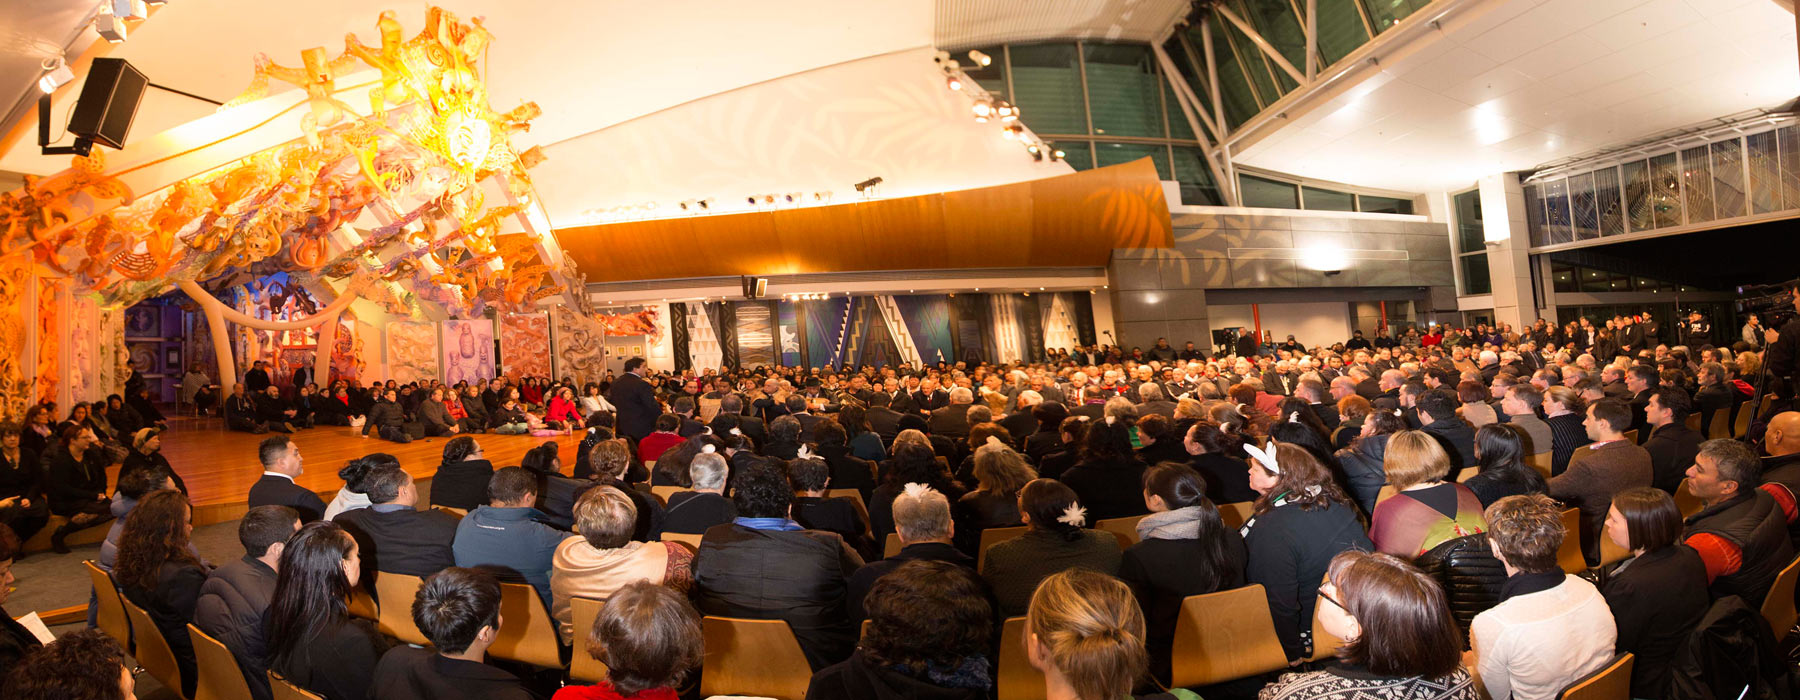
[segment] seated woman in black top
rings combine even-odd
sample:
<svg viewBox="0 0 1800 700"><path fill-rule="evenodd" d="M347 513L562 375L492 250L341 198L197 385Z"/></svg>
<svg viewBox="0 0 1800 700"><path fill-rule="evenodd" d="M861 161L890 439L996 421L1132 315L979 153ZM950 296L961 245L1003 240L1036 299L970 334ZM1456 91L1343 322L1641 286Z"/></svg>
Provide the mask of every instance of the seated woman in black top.
<svg viewBox="0 0 1800 700"><path fill-rule="evenodd" d="M1347 549L1373 550L1373 546L1358 518L1357 511L1334 481L1328 469L1303 447L1286 443L1270 442L1260 449L1247 445L1245 449L1254 457L1248 471L1250 486L1260 493L1251 518L1240 530L1245 539L1247 554L1246 582L1263 585L1276 630L1290 661L1310 656L1312 620L1319 585L1333 556Z"/></svg>
<svg viewBox="0 0 1800 700"><path fill-rule="evenodd" d="M1632 552L1633 557L1617 564L1609 573L1602 592L1612 612L1617 628L1616 652L1634 654L1631 697L1661 699L1669 694L1669 666L1710 606L1705 564L1695 550L1677 543L1683 527L1680 513L1669 494L1652 487L1637 487L1615 494L1604 525L1606 535L1615 543Z"/></svg>
<svg viewBox="0 0 1800 700"><path fill-rule="evenodd" d="M788 479L795 493L791 504L790 517L806 529L827 531L835 533L867 560L879 559L869 537L869 526L851 498L831 498L826 495L830 480L830 466L823 460L814 456L787 461Z"/></svg>
<svg viewBox="0 0 1800 700"><path fill-rule="evenodd" d="M874 541L884 542L887 535L894 532L892 509L894 500L904 489L907 483L923 483L937 490L953 501L960 498L966 492L950 476L931 448L912 440L897 439L893 449L893 455L883 466L882 483L874 491L872 500L868 505Z"/></svg>
<svg viewBox="0 0 1800 700"><path fill-rule="evenodd" d="M867 631L851 658L815 673L805 697L809 700L859 700L882 697L932 698L938 700L983 700L994 685L987 655L995 622L985 586L973 572L949 562L913 559L878 579L869 594Z"/></svg>
<svg viewBox="0 0 1800 700"><path fill-rule="evenodd" d="M954 541L958 549L971 556L977 555L982 531L991 528L1017 527L1023 525L1018 504L1019 493L1025 485L1038 476L1018 453L995 437L975 451L973 473L977 488L959 498L954 507Z"/></svg>
<svg viewBox="0 0 1800 700"><path fill-rule="evenodd" d="M493 466L474 437L466 435L451 437L446 443L442 453L442 460L433 478L430 496L430 505L472 510L488 503L487 486L494 473Z"/></svg>
<svg viewBox="0 0 1800 700"><path fill-rule="evenodd" d="M1076 464L1079 457L1080 444L1088 426L1088 419L1084 416L1069 416L1060 422L1057 432L1059 443L1053 447L1046 447L1035 468L1041 478L1059 478Z"/></svg>
<svg viewBox="0 0 1800 700"><path fill-rule="evenodd" d="M974 474L975 463L974 459L975 451L997 439L1007 446L1013 444L1013 438L1010 432L998 423L990 422L975 423L970 429L966 442L966 454L955 471L954 476L960 483L971 484L977 480Z"/></svg>
<svg viewBox="0 0 1800 700"><path fill-rule="evenodd" d="M44 490L52 514L69 518L69 522L55 530L52 539L53 549L59 553L70 552L63 540L70 533L107 522L113 518L110 512L111 501L105 494L107 483L107 457L99 446L91 428L71 425L62 431L54 443L41 456Z"/></svg>
<svg viewBox="0 0 1800 700"><path fill-rule="evenodd" d="M1242 442L1236 434L1224 430L1220 424L1211 420L1201 420L1191 426L1183 440L1184 449L1190 456L1188 462L1204 480L1207 498L1218 504L1252 502L1258 497L1256 491L1250 488L1247 475L1248 464L1240 457Z"/></svg>
<svg viewBox="0 0 1800 700"><path fill-rule="evenodd" d="M355 540L334 522L316 521L304 526L288 540L280 558L276 585L265 619L265 638L269 643L269 668L289 682L331 700L361 700L367 697L376 665L391 643L369 622L348 615L349 595L360 579L361 563Z"/></svg>
<svg viewBox="0 0 1800 700"><path fill-rule="evenodd" d="M38 454L25 448L22 443L22 427L15 423L0 423L0 523L11 527L21 541L27 541L47 524L49 513L46 501L41 494L41 465Z"/></svg>
<svg viewBox="0 0 1800 700"><path fill-rule="evenodd" d="M148 613L167 643L179 668L185 697L192 697L197 680L194 649L186 625L192 618L202 585L208 574L207 568L189 551L192 510L185 494L168 488L150 493L140 500L127 517L120 537L114 575L125 597Z"/></svg>
<svg viewBox="0 0 1800 700"><path fill-rule="evenodd" d="M1494 423L1478 428L1475 435L1475 454L1479 468L1478 473L1463 484L1475 493L1484 508L1496 501L1507 496L1547 492L1547 484L1540 472L1523 462L1523 441L1518 431L1504 424Z"/></svg>
<svg viewBox="0 0 1800 700"><path fill-rule="evenodd" d="M553 441L548 441L529 451L522 457L520 466L536 475L538 483L536 508L548 516L548 523L560 528L571 527L573 522L573 507L580 494L595 485L596 481L585 479L573 479L562 474L558 444ZM597 483L610 484L611 478L599 479ZM602 469L601 465L595 465L596 470Z"/></svg>
<svg viewBox="0 0 1800 700"><path fill-rule="evenodd" d="M1223 524L1216 506L1204 496L1205 484L1199 474L1185 464L1165 462L1146 469L1143 482L1143 498L1151 513L1137 524L1140 541L1124 553L1118 576L1130 586L1146 617L1148 627L1146 644L1150 659L1150 670L1160 683L1170 683L1170 655L1176 622L1184 597L1243 586L1246 555L1243 537Z"/></svg>
<svg viewBox="0 0 1800 700"><path fill-rule="evenodd" d="M1139 419L1136 424L1139 447L1136 452L1137 459L1146 464L1154 464L1165 461L1183 461L1188 457L1183 440L1184 434L1177 429L1174 419L1158 414L1150 414Z"/></svg>
<svg viewBox="0 0 1800 700"><path fill-rule="evenodd" d="M1131 420L1125 417L1108 416L1088 428L1083 438L1079 462L1059 479L1076 493L1082 505L1088 509L1088 521L1092 523L1102 520L1139 515L1145 513L1140 487L1144 465L1138 461L1131 447L1129 435Z"/></svg>

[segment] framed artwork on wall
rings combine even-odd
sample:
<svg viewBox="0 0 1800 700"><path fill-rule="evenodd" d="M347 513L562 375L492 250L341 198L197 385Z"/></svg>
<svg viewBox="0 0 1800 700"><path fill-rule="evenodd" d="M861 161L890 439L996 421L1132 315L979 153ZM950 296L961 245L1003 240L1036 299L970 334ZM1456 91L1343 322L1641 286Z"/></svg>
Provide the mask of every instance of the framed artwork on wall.
<svg viewBox="0 0 1800 700"><path fill-rule="evenodd" d="M165 347L164 354L163 373L173 375L178 375L182 374L182 349L178 346Z"/></svg>
<svg viewBox="0 0 1800 700"><path fill-rule="evenodd" d="M631 353L632 356L643 356L643 345L633 345Z"/></svg>
<svg viewBox="0 0 1800 700"><path fill-rule="evenodd" d="M126 337L143 338L162 338L161 307L149 304L140 304L127 309L125 323L126 329L125 333Z"/></svg>

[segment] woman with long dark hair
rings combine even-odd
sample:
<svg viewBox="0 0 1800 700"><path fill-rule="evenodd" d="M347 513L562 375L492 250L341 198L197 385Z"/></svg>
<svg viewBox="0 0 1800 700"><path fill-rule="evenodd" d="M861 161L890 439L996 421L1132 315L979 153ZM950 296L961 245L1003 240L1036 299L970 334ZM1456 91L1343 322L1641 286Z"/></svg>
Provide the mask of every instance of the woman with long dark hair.
<svg viewBox="0 0 1800 700"><path fill-rule="evenodd" d="M847 403L841 407L837 415L837 423L844 428L851 454L856 457L874 462L879 462L887 458L887 452L879 435L872 431L867 421L865 408L859 403Z"/></svg>
<svg viewBox="0 0 1800 700"><path fill-rule="evenodd" d="M1124 553L1118 576L1130 585L1148 621L1147 645L1151 672L1164 684L1170 683L1170 655L1176 622L1184 598L1242 586L1247 552L1241 535L1223 524L1216 506L1205 495L1206 483L1193 468L1176 462L1162 462L1144 472L1142 495L1150 514L1137 525L1140 541Z"/></svg>
<svg viewBox="0 0 1800 700"><path fill-rule="evenodd" d="M170 648L179 667L185 697L193 697L197 679L194 649L186 626L192 618L208 569L190 551L192 509L185 494L170 488L147 494L127 516L120 538L113 573L125 597L148 613Z"/></svg>
<svg viewBox="0 0 1800 700"><path fill-rule="evenodd" d="M1237 436L1225 431L1220 424L1211 420L1202 420L1192 424L1183 440L1185 451L1190 455L1188 462L1202 477L1206 490L1206 496L1216 504L1253 502L1258 495L1249 485L1247 479L1247 463L1237 455L1242 454L1241 441Z"/></svg>
<svg viewBox="0 0 1800 700"><path fill-rule="evenodd" d="M350 617L348 607L350 593L360 581L361 563L355 540L334 522L317 521L304 526L288 540L280 559L276 585L265 619L265 638L269 644L269 668L294 684L332 700L360 700L367 697L377 663L390 645L370 621ZM405 605L407 601L392 601L388 603Z"/></svg>
<svg viewBox="0 0 1800 700"><path fill-rule="evenodd" d="M1247 444L1245 448L1252 458L1248 470L1250 485L1262 495L1256 500L1253 515L1241 530L1248 554L1246 582L1263 585L1277 633L1290 661L1310 656L1312 620L1319 585L1333 556L1347 549L1374 549L1352 504L1335 483L1328 469L1301 446L1269 441L1262 449Z"/></svg>
<svg viewBox="0 0 1800 700"><path fill-rule="evenodd" d="M1090 522L1139 515L1146 512L1139 487L1145 465L1138 460L1131 446L1129 434L1132 420L1125 417L1106 416L1099 422L1090 426L1083 437L1079 462L1059 479L1077 494L1078 498L1087 509Z"/></svg>
<svg viewBox="0 0 1800 700"><path fill-rule="evenodd" d="M1026 533L1014 539L992 545L981 562L981 574L992 586L1003 617L1016 617L1027 612L1033 592L1046 577L1071 568L1084 567L1112 576L1118 573L1122 556L1118 539L1109 532L1090 529L1087 511L1069 487L1055 480L1039 478L1027 484L1019 496L1021 517L1028 528Z"/></svg>
<svg viewBox="0 0 1800 700"><path fill-rule="evenodd" d="M873 537L878 542L883 542L887 536L895 531L892 510L894 501L909 483L923 483L943 493L952 503L964 495L965 489L955 482L930 447L896 440L892 457L882 465L882 483L874 489L872 500L868 505Z"/></svg>
<svg viewBox="0 0 1800 700"><path fill-rule="evenodd" d="M49 511L41 492L41 465L38 454L28 450L23 446L21 425L14 423L0 423L0 523L10 526L22 542L27 541L47 524Z"/></svg>
<svg viewBox="0 0 1800 700"><path fill-rule="evenodd" d="M1498 423L1481 426L1475 433L1475 454L1479 468L1478 473L1463 484L1475 493L1483 507L1507 496L1547 492L1547 484L1540 472L1523 462L1523 442L1519 433L1511 427Z"/></svg>

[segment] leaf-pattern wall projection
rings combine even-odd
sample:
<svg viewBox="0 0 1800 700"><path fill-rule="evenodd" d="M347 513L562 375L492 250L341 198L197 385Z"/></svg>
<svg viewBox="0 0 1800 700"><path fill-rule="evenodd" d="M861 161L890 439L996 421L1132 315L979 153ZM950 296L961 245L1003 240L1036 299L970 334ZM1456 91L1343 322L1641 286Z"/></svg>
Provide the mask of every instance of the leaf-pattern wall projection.
<svg viewBox="0 0 1800 700"><path fill-rule="evenodd" d="M551 376L549 319L545 313L526 314L501 314L500 319L500 359L505 376L514 378Z"/></svg>
<svg viewBox="0 0 1800 700"><path fill-rule="evenodd" d="M389 377L402 384L440 379L437 328L436 324L420 322L403 321L389 323L386 327Z"/></svg>

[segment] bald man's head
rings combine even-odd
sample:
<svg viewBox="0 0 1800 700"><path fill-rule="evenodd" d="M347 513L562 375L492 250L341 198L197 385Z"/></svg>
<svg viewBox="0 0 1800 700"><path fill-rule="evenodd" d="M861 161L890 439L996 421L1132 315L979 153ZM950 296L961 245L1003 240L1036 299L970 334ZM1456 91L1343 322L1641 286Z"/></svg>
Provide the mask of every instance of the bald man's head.
<svg viewBox="0 0 1800 700"><path fill-rule="evenodd" d="M1783 456L1800 453L1800 412L1789 411L1777 414L1770 421L1765 433L1765 448L1771 456Z"/></svg>

